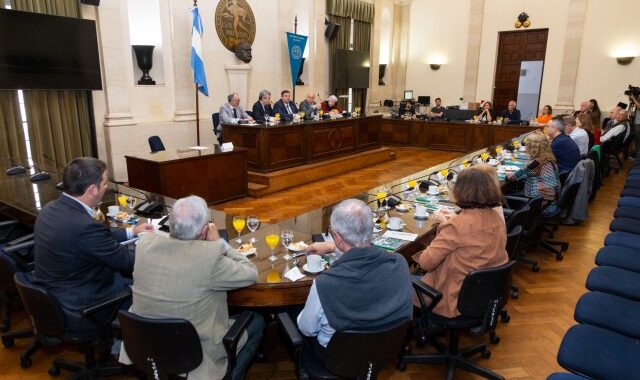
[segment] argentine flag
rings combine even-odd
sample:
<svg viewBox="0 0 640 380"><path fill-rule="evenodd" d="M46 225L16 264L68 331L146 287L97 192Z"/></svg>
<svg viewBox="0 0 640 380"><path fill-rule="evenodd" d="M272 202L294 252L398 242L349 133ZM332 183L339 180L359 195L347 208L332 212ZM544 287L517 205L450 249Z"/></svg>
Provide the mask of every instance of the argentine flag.
<svg viewBox="0 0 640 380"><path fill-rule="evenodd" d="M197 86L198 90L206 96L208 96L208 90L201 49L201 38L203 31L202 23L198 6L192 8L191 12L193 17L192 39L191 58L191 64L194 74L194 82Z"/></svg>

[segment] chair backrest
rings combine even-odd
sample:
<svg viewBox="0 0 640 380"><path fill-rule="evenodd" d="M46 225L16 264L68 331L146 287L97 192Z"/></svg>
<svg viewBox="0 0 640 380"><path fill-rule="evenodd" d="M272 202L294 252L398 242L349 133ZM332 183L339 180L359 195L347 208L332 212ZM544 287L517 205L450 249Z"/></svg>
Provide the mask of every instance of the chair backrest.
<svg viewBox="0 0 640 380"><path fill-rule="evenodd" d="M558 207L563 210L567 210L571 209L576 197L582 182L575 182L564 188L563 189L557 203Z"/></svg>
<svg viewBox="0 0 640 380"><path fill-rule="evenodd" d="M160 151L164 151L166 149L165 148L160 137L156 135L148 137L148 140L151 151L153 153Z"/></svg>
<svg viewBox="0 0 640 380"><path fill-rule="evenodd" d="M156 319L146 318L127 311L121 310L118 316L120 322L122 337L127 353L136 368L146 373L149 379L165 379L170 375L176 375L190 372L201 364L203 356L202 349L199 337L194 327L187 319Z"/></svg>
<svg viewBox="0 0 640 380"><path fill-rule="evenodd" d="M500 266L490 268L475 270L468 274L463 282L459 295L457 308L462 315L466 317L483 319L482 330L478 333L483 333L494 329L501 310L509 296L513 269L516 262L512 260L507 263Z"/></svg>
<svg viewBox="0 0 640 380"><path fill-rule="evenodd" d="M528 213L526 223L522 225L525 233L527 233L535 229L538 225L542 215L544 198L541 196L533 198L526 204L530 207L530 212Z"/></svg>
<svg viewBox="0 0 640 380"><path fill-rule="evenodd" d="M510 259L511 259L517 255L519 249L519 245L523 229L521 225L517 225L511 229L507 235L506 250Z"/></svg>
<svg viewBox="0 0 640 380"><path fill-rule="evenodd" d="M2 250L0 250L0 296L4 295L7 292L11 292L15 291L14 275L19 271L18 267L14 260L10 257Z"/></svg>
<svg viewBox="0 0 640 380"><path fill-rule="evenodd" d="M397 360L401 354L406 341L407 330L411 322L410 320L404 320L379 329L363 331L339 331L334 334L328 344L324 364L327 369L340 377L364 379L375 379L379 371Z"/></svg>
<svg viewBox="0 0 640 380"><path fill-rule="evenodd" d="M217 112L212 114L213 127L215 131L217 129L219 124L220 124L220 120L219 113Z"/></svg>
<svg viewBox="0 0 640 380"><path fill-rule="evenodd" d="M33 283L32 274L25 272L19 272L14 275L14 279L17 290L26 311L33 325L35 334L38 338L53 337L58 337L63 334L66 324L66 318L56 300L43 288Z"/></svg>
<svg viewBox="0 0 640 380"><path fill-rule="evenodd" d="M524 226L527 221L528 216L530 211L530 205L525 205L512 213L506 220L506 227L507 231L511 231L514 227L519 226Z"/></svg>
<svg viewBox="0 0 640 380"><path fill-rule="evenodd" d="M251 118L255 118L254 117L253 111L247 111L249 110L245 111Z"/></svg>

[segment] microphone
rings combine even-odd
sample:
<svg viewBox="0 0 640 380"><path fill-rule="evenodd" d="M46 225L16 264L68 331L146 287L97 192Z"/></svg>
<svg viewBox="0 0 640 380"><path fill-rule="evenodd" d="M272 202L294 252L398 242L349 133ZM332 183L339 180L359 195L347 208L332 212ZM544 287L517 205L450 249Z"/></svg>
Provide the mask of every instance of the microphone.
<svg viewBox="0 0 640 380"><path fill-rule="evenodd" d="M109 189L109 191L117 195L119 193L118 188L120 186L138 193L143 195L145 201L149 202L151 201L147 193L143 192L142 191L132 187L125 185L123 184L125 183L118 182L110 178L108 178L108 182L115 184L116 188L114 189Z"/></svg>
<svg viewBox="0 0 640 380"><path fill-rule="evenodd" d="M45 153L42 153L42 156L52 162L58 166L58 168L62 168L63 172L57 172L57 174L61 174L64 172L65 166L66 165L63 165L56 160L49 156ZM60 190L63 190L64 186L63 185L63 181L61 180L56 184L56 188Z"/></svg>
<svg viewBox="0 0 640 380"><path fill-rule="evenodd" d="M8 158L1 160L9 163L13 166L6 170L6 174L9 176L26 173L26 172L29 167L27 165L26 167L20 164L16 165L14 163L14 158L9 156L7 157Z"/></svg>

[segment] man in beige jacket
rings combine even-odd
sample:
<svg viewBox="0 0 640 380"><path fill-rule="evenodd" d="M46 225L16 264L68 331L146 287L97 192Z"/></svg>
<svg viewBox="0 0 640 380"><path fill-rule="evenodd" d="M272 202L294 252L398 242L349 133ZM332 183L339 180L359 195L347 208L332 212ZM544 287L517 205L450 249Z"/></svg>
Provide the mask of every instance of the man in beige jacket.
<svg viewBox="0 0 640 380"><path fill-rule="evenodd" d="M154 234L145 234L138 240L133 276L133 297L132 312L150 318L181 318L189 320L198 332L203 350L203 360L200 366L188 374L189 379L220 379L224 376L227 365L227 356L221 340L233 322L228 315L226 298L227 291L251 285L257 281L258 273L254 264L231 247L219 236L217 227L209 222L210 212L205 201L198 196L190 196L176 201L169 218L170 238ZM233 372L233 379L243 379L261 340L265 320L255 312L252 321L240 342L237 362ZM127 362L124 350L120 361Z"/></svg>

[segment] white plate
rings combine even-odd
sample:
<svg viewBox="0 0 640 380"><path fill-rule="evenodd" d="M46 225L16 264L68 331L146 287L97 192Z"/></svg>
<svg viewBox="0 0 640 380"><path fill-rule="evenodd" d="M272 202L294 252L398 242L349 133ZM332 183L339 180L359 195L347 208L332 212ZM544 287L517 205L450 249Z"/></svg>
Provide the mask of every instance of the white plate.
<svg viewBox="0 0 640 380"><path fill-rule="evenodd" d="M406 207L407 206L402 205L401 206L397 206L395 209L400 212L406 212L410 210Z"/></svg>
<svg viewBox="0 0 640 380"><path fill-rule="evenodd" d="M256 247L255 247L250 250L245 252L238 252L241 254L246 257L247 257L256 253L257 250Z"/></svg>
<svg viewBox="0 0 640 380"><path fill-rule="evenodd" d="M319 273L323 271L324 270L324 266L322 267L323 268L317 271L313 271L309 270L307 265L306 262L303 266L303 270L306 272L311 273Z"/></svg>
<svg viewBox="0 0 640 380"><path fill-rule="evenodd" d="M287 248L288 249L291 251L296 252L301 252L305 250L308 246L307 244L301 241L296 243L299 244L304 245L304 248L300 248L295 245L295 243L290 244Z"/></svg>

